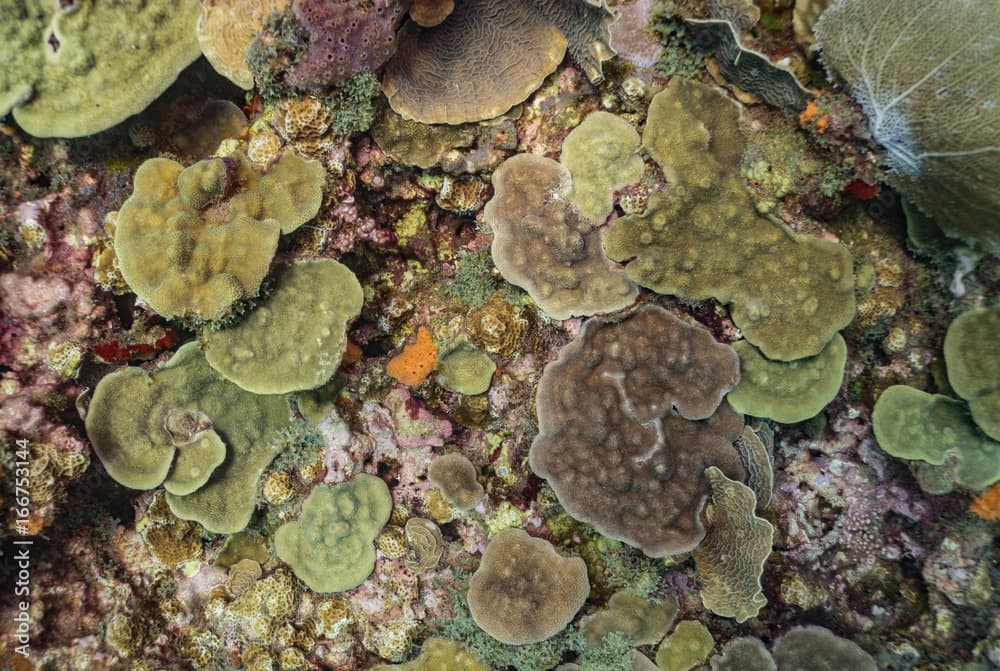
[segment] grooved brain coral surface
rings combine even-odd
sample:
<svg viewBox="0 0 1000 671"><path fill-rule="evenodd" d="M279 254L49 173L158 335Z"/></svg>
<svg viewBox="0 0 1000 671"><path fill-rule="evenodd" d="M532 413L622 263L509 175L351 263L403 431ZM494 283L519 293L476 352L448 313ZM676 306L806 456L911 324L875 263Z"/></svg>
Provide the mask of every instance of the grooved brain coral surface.
<svg viewBox="0 0 1000 671"><path fill-rule="evenodd" d="M227 329L205 332L205 351L208 362L225 377L246 390L260 394L270 394L313 389L325 383L337 369L347 345L346 328L360 312L364 299L360 283L347 267L331 259L294 264L280 275L276 289L239 324Z"/></svg>
<svg viewBox="0 0 1000 671"><path fill-rule="evenodd" d="M262 29L266 19L273 14L288 8L292 0L204 0L201 4L201 13L197 26L198 39L203 53L216 71L244 89L252 89L254 85L253 76L246 62L246 55L252 41Z"/></svg>
<svg viewBox="0 0 1000 671"><path fill-rule="evenodd" d="M440 25L424 30L409 22L400 31L397 55L388 64L381 84L392 108L405 118L427 123L457 124L496 117L527 98L560 63L565 53L566 41L558 29L539 15L528 0L464 0Z"/></svg>
<svg viewBox="0 0 1000 671"><path fill-rule="evenodd" d="M479 567L473 575L467 596L470 613L477 624L488 634L499 641L512 645L523 645L543 641L562 631L587 600L590 590L586 564L580 557L562 557L547 540L530 537L523 529L509 528L498 533L488 544Z"/></svg>
<svg viewBox="0 0 1000 671"><path fill-rule="evenodd" d="M484 219L492 227L494 235L491 251L496 267L508 281L524 288L545 312L554 319L566 319L576 315L588 315L620 309L632 303L639 290L621 269L603 254L598 226L565 199L572 188L571 173L566 167L551 159L530 154L519 154L505 161L493 174L494 196L485 206Z"/></svg>
<svg viewBox="0 0 1000 671"><path fill-rule="evenodd" d="M191 416L204 416L220 436L225 436L226 460L218 465L216 449L204 453L209 462L200 466L212 472L208 482L187 494L167 493L167 503L179 518L197 521L214 533L236 533L247 525L255 505L254 497L246 494L255 490L259 476L277 453L277 432L289 422L289 407L284 397L250 394L221 378L207 363L197 343L193 342L181 347L165 365L151 373L138 368L126 368L104 377L95 390L86 421L88 435L98 456L112 477L129 487L147 489L155 487L167 477L175 450L182 452L192 445L177 446L168 429L174 428L170 414L179 410Z"/></svg>
<svg viewBox="0 0 1000 671"><path fill-rule="evenodd" d="M317 214L321 202L324 172L321 164L287 154L265 174L259 174L241 152L228 157L209 159L186 168L169 159L155 158L144 162L136 172L133 192L120 209L115 234L115 248L123 276L131 288L161 315L168 317L193 317L211 321L224 316L235 301L254 295L267 273L281 232L290 232Z"/></svg>
<svg viewBox="0 0 1000 671"><path fill-rule="evenodd" d="M662 308L649 305L619 324L606 325L593 318L586 323L580 336L562 349L557 360L545 367L537 392L539 432L529 451L531 470L548 481L570 516L593 525L603 534L638 547L649 556L660 557L692 550L706 534L700 515L712 488L704 470L714 464L730 478L742 481L745 473L733 444L743 429L742 417L722 397L738 381L738 360L732 349L716 342L706 330L685 324Z"/></svg>
<svg viewBox="0 0 1000 671"><path fill-rule="evenodd" d="M305 88L337 86L344 83L356 74L378 70L393 54L396 47L396 28L403 11L402 4L396 0L351 0L336 2L325 0L293 0L293 12L309 33L306 52L294 67L288 80L291 84Z"/></svg>
<svg viewBox="0 0 1000 671"><path fill-rule="evenodd" d="M389 519L392 508L392 500L387 485L379 477L360 473L348 482L332 486L322 484L315 487L305 501L299 521L283 524L276 532L275 546L278 557L290 565L297 576L312 590L318 592L341 592L355 587L363 582L373 570L376 556L373 542Z"/></svg>
<svg viewBox="0 0 1000 671"><path fill-rule="evenodd" d="M692 299L715 298L730 305L731 316L746 338L771 359L792 360L817 354L837 332L852 320L855 312L854 281L850 251L838 244L796 233L781 224L759 216L736 170L744 147L738 126L739 106L708 86L675 77L652 101L643 138L644 147L662 167L673 188L653 195L645 212L616 219L603 242L611 260L628 261L626 272L634 281L657 292Z"/></svg>
<svg viewBox="0 0 1000 671"><path fill-rule="evenodd" d="M875 139L888 149L892 184L951 235L982 244L987 250L1000 254L1000 32L1000 3L994 1L960 0L945 3L934 0L843 0L828 7L814 27L824 63L847 82L855 99L863 106Z"/></svg>
<svg viewBox="0 0 1000 671"><path fill-rule="evenodd" d="M195 29L199 10L198 0L120 0L112 1L80 0L61 10L61 3L14 0L1 0L0 11L0 61L5 64L0 76L0 114L5 114L13 107L14 118L27 133L42 137L81 137L104 130L145 109L175 80L180 71L201 54Z"/></svg>
<svg viewBox="0 0 1000 671"><path fill-rule="evenodd" d="M718 468L710 467L705 471L712 488L711 503L706 512L708 532L694 553L699 577L703 582L701 596L703 604L714 613L723 617L733 617L740 623L756 615L767 602L762 592L761 581L764 564L772 549L774 529L769 522L755 515L756 498L750 487L725 477Z"/></svg>

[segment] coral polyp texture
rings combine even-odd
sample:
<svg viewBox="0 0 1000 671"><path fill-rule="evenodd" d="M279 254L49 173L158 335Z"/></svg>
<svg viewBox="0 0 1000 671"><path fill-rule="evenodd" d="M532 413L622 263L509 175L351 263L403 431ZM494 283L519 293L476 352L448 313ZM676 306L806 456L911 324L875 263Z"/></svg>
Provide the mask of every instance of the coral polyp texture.
<svg viewBox="0 0 1000 671"><path fill-rule="evenodd" d="M233 533L246 527L256 503L244 493L255 488L260 475L281 448L277 433L289 422L289 407L283 396L255 396L224 380L207 364L196 342L186 344L164 365L150 374L139 368L125 368L104 377L97 386L87 414L87 432L97 454L110 475L129 488L152 489L164 482L169 506L180 518L197 521L216 533Z"/></svg>
<svg viewBox="0 0 1000 671"><path fill-rule="evenodd" d="M104 130L147 108L176 78L180 72L201 54L195 30L199 8L198 0L161 1L125 0L104 3L96 0L50 3L34 1L5 0L0 6L0 57L6 65L0 79L0 115L12 111L16 121L29 134L44 137L81 137Z"/></svg>
<svg viewBox="0 0 1000 671"><path fill-rule="evenodd" d="M959 315L949 326L944 342L944 354L949 382L957 395L968 402L972 418L983 432L995 440L1000 440L1000 351L996 343L1000 327L1000 307L976 309Z"/></svg>
<svg viewBox="0 0 1000 671"><path fill-rule="evenodd" d="M523 645L543 641L559 633L573 618L589 596L590 586L585 562L577 557L564 557L545 539L531 537L522 529L505 529L491 539L471 580L467 598L470 611L477 624L492 637L506 644Z"/></svg>
<svg viewBox="0 0 1000 671"><path fill-rule="evenodd" d="M115 231L115 248L124 280L160 314L170 317L192 317L208 321L222 318L236 301L255 295L267 273L281 233L291 232L314 216L319 209L324 181L322 166L288 153L264 175L256 171L242 152L231 156L205 160L186 168L173 160L158 158L147 161L137 170L133 195L121 206Z"/></svg>
<svg viewBox="0 0 1000 671"><path fill-rule="evenodd" d="M465 0L440 24L426 30L408 22L400 32L397 54L388 65L382 80L382 87L393 109L405 118L425 123L457 124L496 117L527 98L560 63L565 53L566 41L559 29L547 21L535 11L532 0Z"/></svg>
<svg viewBox="0 0 1000 671"><path fill-rule="evenodd" d="M287 523L278 528L275 537L275 546L278 557L291 566L296 575L314 592L340 592L356 587L371 574L375 563L374 539L389 520L392 507L392 500L387 486L379 477L360 473L348 482L333 486L317 484L302 506L302 513L297 521Z"/></svg>
<svg viewBox="0 0 1000 671"><path fill-rule="evenodd" d="M494 172L493 179L495 193L484 209L484 219L493 229L492 255L498 269L508 281L524 288L547 314L556 319L613 311L631 304L638 292L637 288L616 265L606 258L601 247L601 234L597 224L586 217L567 199L573 187L569 169L554 160L529 154L519 154L507 160Z"/></svg>
<svg viewBox="0 0 1000 671"><path fill-rule="evenodd" d="M428 476L435 485L440 488L445 498L459 510L467 510L473 508L483 497L484 489L477 479L477 470L470 460L462 455L452 453L435 458L428 467Z"/></svg>
<svg viewBox="0 0 1000 671"><path fill-rule="evenodd" d="M738 360L732 349L716 342L706 330L685 324L662 308L649 306L619 324L606 325L595 319L587 321L580 336L560 351L559 358L545 368L537 392L538 435L532 443L529 459L532 471L547 480L569 514L591 524L603 534L627 542L651 556L660 557L692 550L706 534L701 515L712 488L704 470L711 465L741 482L745 473L732 443L742 431L742 416L723 401L724 394L738 381Z"/></svg>
<svg viewBox="0 0 1000 671"><path fill-rule="evenodd" d="M657 292L692 299L714 298L731 305L732 318L747 339L771 359L790 360L818 354L835 333L852 321L855 310L853 265L849 251L836 243L793 232L782 224L756 215L749 194L735 171L744 147L738 126L739 107L720 93L704 85L675 77L651 104L643 140L644 147L662 167L672 186L667 192L653 194L645 213L618 218L603 240L610 259L629 262L625 270L634 281Z"/></svg>
<svg viewBox="0 0 1000 671"><path fill-rule="evenodd" d="M205 355L210 365L226 378L243 388L256 394L277 394L316 388L328 381L338 367L347 345L346 327L360 312L363 301L362 289L355 276L347 267L330 258L293 265L280 274L273 292L235 327L207 332L205 336ZM287 347L291 340L299 341L299 347Z"/></svg>
<svg viewBox="0 0 1000 671"><path fill-rule="evenodd" d="M879 4L858 0L846 0L830 5L814 26L824 65L847 83L853 97L861 104L870 123L873 137L887 149L891 167L890 182L951 235L982 245L986 249L1000 254L1000 75L1000 37L993 27L1000 21L1000 4L968 0L946 5L930 0L890 0Z"/></svg>

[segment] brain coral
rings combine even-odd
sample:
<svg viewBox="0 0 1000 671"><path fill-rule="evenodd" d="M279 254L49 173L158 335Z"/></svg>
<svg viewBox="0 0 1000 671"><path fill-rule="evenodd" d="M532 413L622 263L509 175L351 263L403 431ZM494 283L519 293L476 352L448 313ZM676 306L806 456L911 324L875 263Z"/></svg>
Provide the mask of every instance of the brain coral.
<svg viewBox="0 0 1000 671"><path fill-rule="evenodd" d="M57 2L0 0L0 60L5 64L0 73L0 116L13 109L14 118L25 131L36 136L79 137L102 131L145 109L175 80L179 72L201 55L195 30L199 7L198 0L136 0Z"/></svg>
<svg viewBox="0 0 1000 671"><path fill-rule="evenodd" d="M283 397L250 394L221 378L206 362L197 343L187 343L162 367L150 374L139 368L126 368L104 377L96 387L86 419L87 433L99 458L112 477L131 488L153 488L180 468L186 470L190 480L209 473L210 477L204 486L168 490L167 501L176 516L197 521L214 533L233 533L245 528L254 510L255 500L246 493L255 491L258 478L278 451L277 432L289 423L289 406ZM225 461L218 463L217 437L225 440ZM207 436L210 444L202 445L199 440Z"/></svg>
<svg viewBox="0 0 1000 671"><path fill-rule="evenodd" d="M616 189L638 181L642 176L644 167L642 159L638 154L640 138L637 132L624 120L610 113L598 111L590 114L579 126L569 133L562 145L560 161L570 171L573 187L566 197L576 205L584 216L597 223L603 223L613 208L612 193Z"/></svg>
<svg viewBox="0 0 1000 671"><path fill-rule="evenodd" d="M957 394L968 402L973 420L989 436L995 440L1000 440L1000 350L997 346L997 339L1000 332L1000 307L974 309L957 317L949 326L944 343L944 353L949 383Z"/></svg>
<svg viewBox="0 0 1000 671"><path fill-rule="evenodd" d="M157 312L168 317L195 317L210 321L224 316L234 302L255 294L268 270L281 232L289 233L316 214L321 203L325 175L321 164L288 154L262 176L241 152L228 157L208 159L185 168L170 159L156 158L144 162L136 172L133 192L120 209L115 232L115 248L122 274L129 286Z"/></svg>
<svg viewBox="0 0 1000 671"><path fill-rule="evenodd" d="M585 217L565 199L572 186L569 170L554 160L530 154L519 154L505 161L493 174L494 196L485 206L484 219L492 227L494 234L491 250L496 267L508 281L524 288L545 312L555 319L613 311L631 304L639 291L617 266L607 259L602 250L598 225Z"/></svg>
<svg viewBox="0 0 1000 671"><path fill-rule="evenodd" d="M563 630L587 599L590 589L586 565L579 557L561 557L547 540L530 537L523 529L510 528L502 531L492 538L483 554L480 565L472 577L467 597L470 612L477 625L496 640L513 645L523 645L543 641Z"/></svg>
<svg viewBox="0 0 1000 671"><path fill-rule="evenodd" d="M819 354L814 356L787 362L769 360L745 339L732 343L741 360L741 376L739 384L731 391L727 398L734 408L746 414L785 423L800 422L815 416L836 396L842 384L847 354L846 344L841 334L836 334Z"/></svg>
<svg viewBox="0 0 1000 671"><path fill-rule="evenodd" d="M702 84L675 77L652 101L643 138L644 147L663 168L673 188L653 195L644 214L624 216L614 223L603 241L611 259L629 262L626 271L633 280L660 293L695 299L715 298L730 305L732 318L747 339L771 359L790 360L818 354L837 331L851 322L855 309L851 253L838 244L793 232L777 222L759 216L736 170L744 145L738 129L738 106L720 93Z"/></svg>
<svg viewBox="0 0 1000 671"><path fill-rule="evenodd" d="M536 392L539 432L529 451L531 470L549 481L561 503L572 517L592 524L602 534L632 544L650 556L659 557L692 550L706 534L700 515L712 489L704 470L715 464L729 477L743 481L744 470L732 444L743 428L742 416L721 399L738 379L738 360L732 349L716 342L706 330L685 324L660 307L648 306L620 324L605 325L594 318L585 323L581 335L561 350L558 359L546 366Z"/></svg>
<svg viewBox="0 0 1000 671"><path fill-rule="evenodd" d="M443 354L438 361L439 380L445 388L455 392L467 395L473 395L485 393L489 388L496 369L495 363L485 354L464 340Z"/></svg>
<svg viewBox="0 0 1000 671"><path fill-rule="evenodd" d="M360 312L363 301L363 291L355 275L346 267L331 258L291 265L278 279L276 290L235 327L205 332L205 356L211 365L225 377L246 390L260 394L284 393L316 388L328 381L338 367L347 345L346 330L348 325Z"/></svg>
<svg viewBox="0 0 1000 671"><path fill-rule="evenodd" d="M948 234L979 243L994 253L1000 253L1000 41L1000 3L970 0L942 3L935 0L887 0L875 3L864 0L845 0L829 6L814 27L824 63L844 79L870 121L873 137L888 150L893 185L936 221Z"/></svg>
<svg viewBox="0 0 1000 671"><path fill-rule="evenodd" d="M389 62L382 80L382 87L393 109L405 118L427 123L457 124L496 117L529 96L561 62L566 49L566 41L559 29L541 17L532 5L533 0L467 0L456 4L455 10L442 22L433 28L423 29L408 21L400 32L397 56Z"/></svg>
<svg viewBox="0 0 1000 671"><path fill-rule="evenodd" d="M872 417L873 430L880 447L890 454L899 458L920 460L934 466L946 466L953 471L954 480L960 484L973 489L983 489L1000 479L1000 442L989 439L970 421L965 404L941 395L934 395L903 385L895 385L885 390L876 402Z"/></svg>
<svg viewBox="0 0 1000 671"><path fill-rule="evenodd" d="M360 473L348 482L333 486L319 485L314 488L303 505L299 521L284 524L278 529L275 538L275 546L278 557L290 565L295 573L312 590L318 592L336 592L348 590L362 583L373 570L376 556L373 541L388 521L392 510L392 500L387 485L379 477Z"/></svg>
<svg viewBox="0 0 1000 671"><path fill-rule="evenodd" d="M694 553L698 574L703 583L701 594L703 605L717 615L735 618L738 623L755 616L767 602L762 592L760 581L764 563L771 551L774 529L769 522L755 515L756 498L750 487L725 477L718 468L710 467L705 471L712 488L711 502L706 509L707 534Z"/></svg>
<svg viewBox="0 0 1000 671"><path fill-rule="evenodd" d="M244 89L252 89L254 85L253 76L246 62L246 56L251 43L262 29L267 18L271 15L286 9L292 0L203 0L197 27L198 40L205 57L218 72Z"/></svg>
<svg viewBox="0 0 1000 671"><path fill-rule="evenodd" d="M403 5L397 0L344 0L333 2L326 0L293 0L293 12L308 32L308 44L305 52L294 66L287 80L293 85L306 88L320 88L344 84L353 76L362 72L378 70L393 54L396 46L396 27L403 14Z"/></svg>

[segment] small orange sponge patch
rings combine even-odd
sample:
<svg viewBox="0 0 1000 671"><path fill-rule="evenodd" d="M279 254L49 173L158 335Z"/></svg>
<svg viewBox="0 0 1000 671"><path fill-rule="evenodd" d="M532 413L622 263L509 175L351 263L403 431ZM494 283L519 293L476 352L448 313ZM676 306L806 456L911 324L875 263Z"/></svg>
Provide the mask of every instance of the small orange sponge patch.
<svg viewBox="0 0 1000 671"><path fill-rule="evenodd" d="M387 374L403 384L412 387L420 385L436 367L437 363L438 350L427 327L419 326L417 334L416 342L405 346L401 353L391 359L387 365L386 370Z"/></svg>
<svg viewBox="0 0 1000 671"><path fill-rule="evenodd" d="M982 518L986 520L1000 520L1000 482L992 486L974 499L970 506L970 511Z"/></svg>

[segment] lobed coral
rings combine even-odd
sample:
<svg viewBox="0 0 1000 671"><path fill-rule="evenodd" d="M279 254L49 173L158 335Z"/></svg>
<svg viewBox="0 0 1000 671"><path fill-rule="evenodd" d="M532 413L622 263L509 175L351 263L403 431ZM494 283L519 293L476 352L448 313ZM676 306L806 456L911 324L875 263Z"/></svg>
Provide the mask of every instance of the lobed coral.
<svg viewBox="0 0 1000 671"><path fill-rule="evenodd" d="M554 636L564 628L582 606L590 592L586 566L582 559L561 557L547 540L530 537L523 529L504 529L491 539L472 578L467 596L469 609L474 620L486 633L503 643L521 645L541 642Z"/></svg>
<svg viewBox="0 0 1000 671"><path fill-rule="evenodd" d="M981 430L994 440L1000 440L1000 355L994 343L1000 330L1000 307L971 310L960 315L949 324L944 343L944 354L949 384L957 395L968 402L973 420Z"/></svg>
<svg viewBox="0 0 1000 671"><path fill-rule="evenodd" d="M291 0L206 0L201 3L201 11L197 25L198 40L202 51L207 59L217 71L243 89L252 89L254 85L253 75L246 63L247 52L254 38L261 32L268 17L290 7Z"/></svg>
<svg viewBox="0 0 1000 671"><path fill-rule="evenodd" d="M469 459L459 454L451 453L435 458L428 467L428 475L431 481L439 488L446 499L459 510L468 510L472 508L483 498L484 488L477 480L477 473L475 467Z"/></svg>
<svg viewBox="0 0 1000 671"><path fill-rule="evenodd" d="M660 307L647 306L627 320L611 326L588 320L580 336L560 351L558 360L545 367L537 392L538 433L529 450L530 469L549 482L563 506L571 516L594 525L602 534L632 544L651 556L659 557L692 550L705 536L701 513L712 488L704 472L707 466L718 466L725 474L741 481L745 473L732 444L742 429L742 416L723 401L724 393L738 381L737 358L731 349L716 342L707 331L687 325Z"/></svg>
<svg viewBox="0 0 1000 671"><path fill-rule="evenodd" d="M631 279L660 293L677 295L690 299L716 298L731 305L732 318L747 339L771 359L790 360L815 355L855 316L852 263L849 251L838 244L792 232L781 224L756 215L750 198L735 171L743 147L738 128L739 107L706 86L675 77L651 104L643 142L646 149L663 168L672 185L672 191L652 195L646 213L618 218L603 242L611 259L629 262L625 270Z"/></svg>

